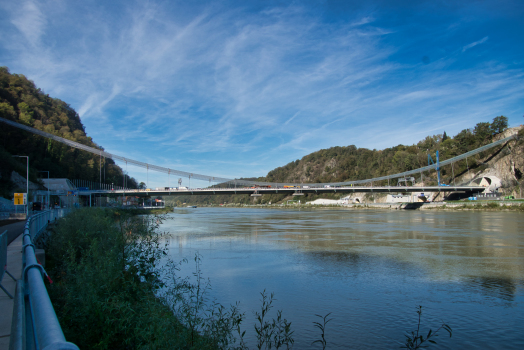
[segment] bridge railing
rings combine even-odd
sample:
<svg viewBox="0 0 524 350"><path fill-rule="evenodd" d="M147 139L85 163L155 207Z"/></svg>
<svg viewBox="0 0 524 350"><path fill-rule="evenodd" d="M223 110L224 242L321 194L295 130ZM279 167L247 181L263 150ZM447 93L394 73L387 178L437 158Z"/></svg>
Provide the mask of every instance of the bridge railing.
<svg viewBox="0 0 524 350"><path fill-rule="evenodd" d="M69 209L55 209L42 212L31 216L26 223L23 235L23 272L22 279L18 281L13 316L13 322L10 346L10 350L40 349L53 350L78 350L79 348L74 344L66 341L62 330L51 302L44 283L45 271L36 258L36 250L33 242L42 232L50 222L66 215Z"/></svg>

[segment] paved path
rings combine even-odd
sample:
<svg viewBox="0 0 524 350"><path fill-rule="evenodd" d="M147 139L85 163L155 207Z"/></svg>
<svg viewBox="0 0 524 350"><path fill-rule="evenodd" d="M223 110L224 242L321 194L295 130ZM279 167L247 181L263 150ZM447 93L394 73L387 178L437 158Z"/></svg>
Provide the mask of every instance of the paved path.
<svg viewBox="0 0 524 350"><path fill-rule="evenodd" d="M21 279L22 271L22 235L26 221L20 222L0 227L0 233L8 230L7 268L8 271L17 279ZM12 312L14 303L13 299L10 299L0 288L0 350L8 350L10 340L12 317ZM8 290L11 295L15 296L16 283L9 275L5 274L2 281L2 285Z"/></svg>
<svg viewBox="0 0 524 350"><path fill-rule="evenodd" d="M0 233L2 233L6 230L8 231L7 236L8 234L8 245L21 234L23 233L26 222L25 219L24 221L20 221L15 223L2 226L0 226Z"/></svg>

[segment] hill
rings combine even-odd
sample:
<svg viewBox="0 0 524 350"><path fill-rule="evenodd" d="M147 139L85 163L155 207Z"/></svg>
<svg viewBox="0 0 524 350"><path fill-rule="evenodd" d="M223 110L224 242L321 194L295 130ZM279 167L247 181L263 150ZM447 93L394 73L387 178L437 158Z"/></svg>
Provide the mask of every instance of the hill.
<svg viewBox="0 0 524 350"><path fill-rule="evenodd" d="M110 159L102 159L102 164L97 156L42 137L24 131L4 124L0 128L0 196L11 198L15 185L11 180L12 170L22 174L26 173L25 164L11 155L22 155L30 157L30 178L31 182L37 182L39 177L44 177L48 174L37 173L39 170L48 171L51 178L63 178L89 180L99 183L101 171L106 183L122 183L123 177L123 171ZM51 97L36 86L22 74L11 74L7 67L0 67L0 117L30 126L43 131L99 149L104 149L85 134L85 129L76 111L63 101ZM129 179L127 183L131 186L137 186L135 179Z"/></svg>

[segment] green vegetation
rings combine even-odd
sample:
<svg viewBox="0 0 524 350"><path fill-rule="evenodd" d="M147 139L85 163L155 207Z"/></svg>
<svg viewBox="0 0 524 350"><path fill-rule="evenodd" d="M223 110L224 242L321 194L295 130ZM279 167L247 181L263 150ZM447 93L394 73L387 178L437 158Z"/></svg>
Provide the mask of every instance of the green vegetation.
<svg viewBox="0 0 524 350"><path fill-rule="evenodd" d="M50 171L50 178L62 178L87 180L98 182L100 177L100 158L94 155L19 129L10 126L3 123L0 129L0 165L1 163L0 195L10 198L14 186L9 179L13 170L25 175L25 164L10 155L22 155L30 157L30 181L37 182L38 175L36 170L43 170ZM36 128L43 131L99 149L104 149L87 136L83 125L78 114L66 102L50 97L24 76L20 74L11 74L6 67L0 67L0 117ZM123 171L110 159L102 159L102 170L108 183L123 184ZM130 177L127 182L130 187L137 187L136 181Z"/></svg>
<svg viewBox="0 0 524 350"><path fill-rule="evenodd" d="M293 332L291 330L291 323L282 318L282 310L277 311L277 318L267 322L267 315L272 308L272 304L275 299L273 293L268 297L265 290L261 293L262 301L261 299L262 304L261 311L254 313L258 322L255 326L255 329L257 337L257 349L269 349L273 348L278 349L285 346L287 350L293 347L294 340L292 336Z"/></svg>
<svg viewBox="0 0 524 350"><path fill-rule="evenodd" d="M429 136L415 145L408 146L400 145L382 150L371 150L357 147L353 145L345 147L333 147L315 152L279 168L270 171L264 180L272 182L308 182L313 183L338 182L365 179L403 172L411 170L428 165L428 153L434 158L438 149L441 159L448 159L492 142L494 136L506 129L508 125L507 118L503 116L494 118L493 123L485 122L478 123L473 129L465 129L452 138L442 135ZM450 166L442 168L442 175L445 182L449 183L453 180L452 173L457 176L465 171L478 165L476 160L486 156L481 154L470 159L467 165L465 161L456 164L453 172Z"/></svg>
<svg viewBox="0 0 524 350"><path fill-rule="evenodd" d="M425 208L425 210L439 210L443 209L456 210L478 210L501 211L524 211L524 204L509 204L512 202L519 203L519 200L515 200L513 201L495 201L497 202L489 201L480 201L468 202L450 201L446 203L450 204L448 206L444 205L432 207Z"/></svg>
<svg viewBox="0 0 524 350"><path fill-rule="evenodd" d="M150 209L131 208L127 208L123 211L131 215L160 215L169 213L173 212L173 207L167 206L165 208L161 208L155 209L156 208Z"/></svg>
<svg viewBox="0 0 524 350"><path fill-rule="evenodd" d="M184 333L185 329L172 314L167 306L154 296L154 292L162 286L156 266L163 253L158 236L153 233L148 221L144 222L124 215L120 212L100 209L77 210L60 221L52 233L47 251L48 257L48 271L55 282L47 287L67 339L86 348L97 349L153 348L160 345L164 346L169 345L176 346L166 335L166 331ZM143 279L149 283L141 283Z"/></svg>
<svg viewBox="0 0 524 350"><path fill-rule="evenodd" d="M165 258L166 250L161 243L162 236L156 230L159 218L134 216L125 211L90 208L75 211L60 221L50 236L48 248L48 269L54 283L47 287L67 339L87 349L214 349L227 347L234 339L232 335L233 328L238 325L242 317L234 307L228 311L217 303L205 304L205 287L200 279L194 285L187 279L176 277L177 264L168 263L165 270L160 268L161 260ZM167 282L162 281L162 276L172 276Z"/></svg>
<svg viewBox="0 0 524 350"><path fill-rule="evenodd" d="M314 316L321 318L322 319L322 323L318 322L313 322L315 327L317 327L321 332L321 338L317 340L316 340L311 344L319 343L322 345L322 349L325 350L327 346L327 341L325 337L325 332L327 324L333 319L327 319L330 315L331 313L326 314L328 315L322 316L318 314Z"/></svg>
<svg viewBox="0 0 524 350"><path fill-rule="evenodd" d="M430 329L426 336L424 336L420 329L421 318L422 312L422 306L418 306L417 312L418 316L418 322L417 329L405 335L406 339L405 345L401 348L412 349L417 349L427 347L427 345L422 345L427 342L431 343L436 344L434 337L438 336L438 332L442 329L448 332L449 336L452 337L452 330L450 326L444 323L434 332Z"/></svg>
<svg viewBox="0 0 524 350"><path fill-rule="evenodd" d="M181 264L166 259L166 247L162 245L162 235L157 232L158 224L162 217L133 216L129 211L92 208L87 208L74 211L55 225L47 243L47 270L54 282L48 285L48 291L67 340L89 349L218 349L249 350L248 345L244 341L245 331L240 330L245 318L236 305L225 307L213 300L209 300L210 280L203 277L201 269L201 256L197 254L194 259L196 269L191 276L179 276ZM256 349L292 349L294 342L293 331L290 322L283 317L280 309L274 318L269 318L275 296L262 291L261 296L261 309L255 313ZM329 321L329 313L313 325L321 331L319 340L312 342L326 349L328 342L325 336L326 327ZM419 342L418 330L413 342ZM451 334L451 328L445 327ZM429 336L420 340L429 340Z"/></svg>

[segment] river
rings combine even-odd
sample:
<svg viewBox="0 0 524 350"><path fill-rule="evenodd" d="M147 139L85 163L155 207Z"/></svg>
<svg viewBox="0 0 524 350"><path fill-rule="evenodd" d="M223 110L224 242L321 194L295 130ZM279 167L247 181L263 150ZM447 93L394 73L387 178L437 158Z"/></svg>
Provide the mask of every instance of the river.
<svg viewBox="0 0 524 350"><path fill-rule="evenodd" d="M253 337L254 311L260 309L260 293L264 290L275 293L274 310L283 310L283 317L292 322L296 349L322 349L320 345L311 343L320 338L320 332L312 323L320 320L316 315L331 313L326 331L327 349L398 349L404 342L405 331L415 330L417 325L417 306L423 306L421 330L437 329L444 321L453 328L453 337L441 330L432 349L524 349L524 299L524 214L514 212L359 210L330 209L294 210L238 208L177 208L160 227L168 234L166 239L172 260L192 259L197 251L201 255L203 275L211 280L212 290L210 295L226 306L238 301L247 318L244 323L250 348L255 348ZM190 273L194 266L187 265L183 272Z"/></svg>

